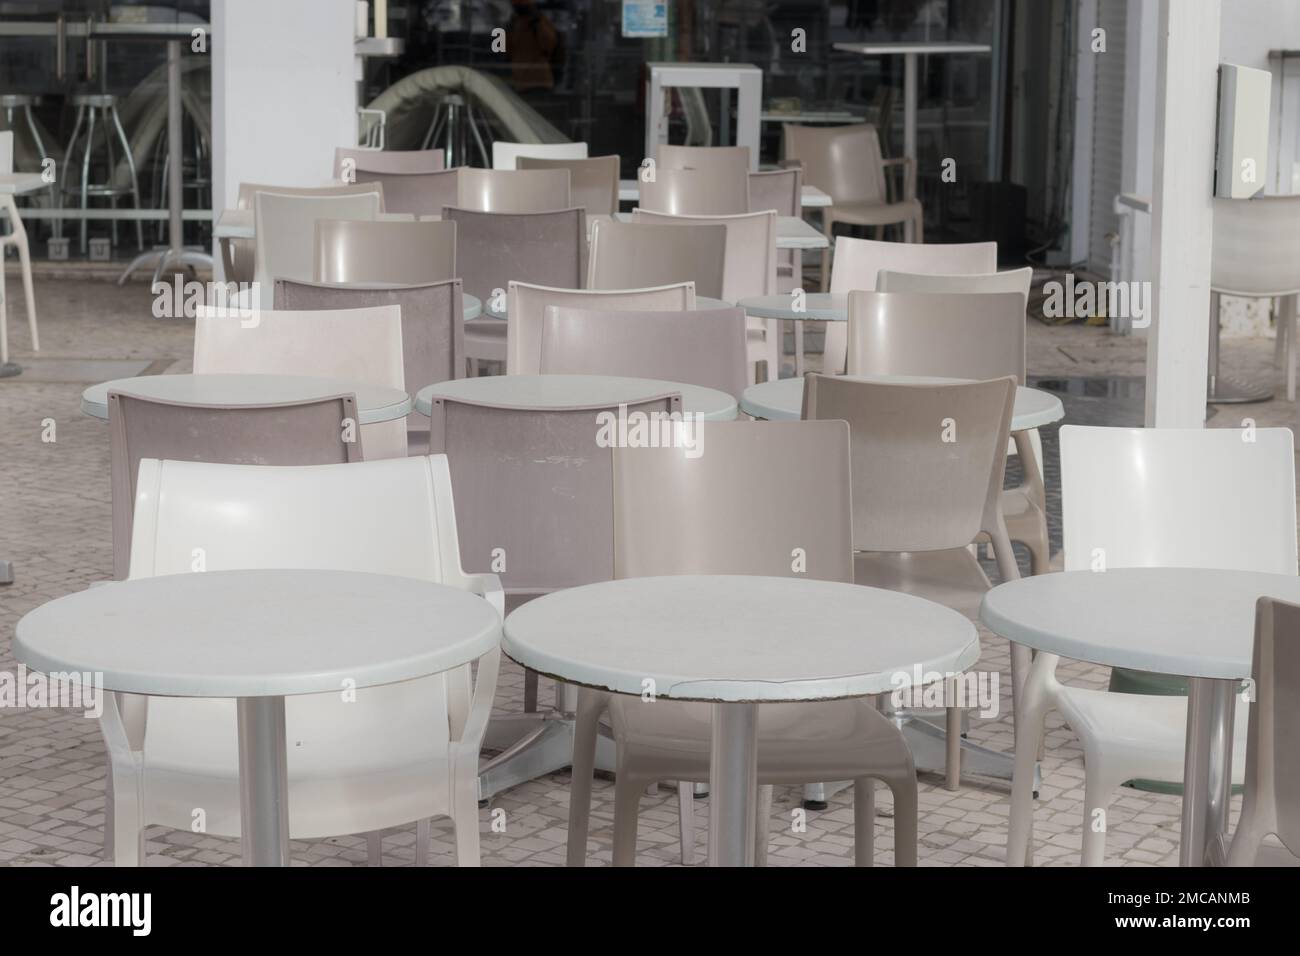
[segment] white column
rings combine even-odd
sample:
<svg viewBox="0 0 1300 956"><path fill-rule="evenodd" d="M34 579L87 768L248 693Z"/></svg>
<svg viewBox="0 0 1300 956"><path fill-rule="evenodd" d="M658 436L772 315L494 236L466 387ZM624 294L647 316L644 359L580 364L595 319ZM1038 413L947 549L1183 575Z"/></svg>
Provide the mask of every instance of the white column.
<svg viewBox="0 0 1300 956"><path fill-rule="evenodd" d="M1159 9L1159 0L1130 0L1127 12L1127 40L1125 86L1124 151L1122 173L1122 191L1150 198L1153 172L1153 145ZM1151 216L1144 213L1133 213L1132 250L1133 280L1150 280L1150 238Z"/></svg>
<svg viewBox="0 0 1300 956"><path fill-rule="evenodd" d="M1153 321L1148 340L1146 390L1146 425L1163 427L1203 427L1207 389L1211 250L1213 222L1212 201L1221 0L1161 0L1154 141L1152 245Z"/></svg>
<svg viewBox="0 0 1300 956"><path fill-rule="evenodd" d="M288 185L324 185L332 177L334 148L356 144L355 1L347 0L213 0L212 9L213 204L216 211L233 206L241 181Z"/></svg>

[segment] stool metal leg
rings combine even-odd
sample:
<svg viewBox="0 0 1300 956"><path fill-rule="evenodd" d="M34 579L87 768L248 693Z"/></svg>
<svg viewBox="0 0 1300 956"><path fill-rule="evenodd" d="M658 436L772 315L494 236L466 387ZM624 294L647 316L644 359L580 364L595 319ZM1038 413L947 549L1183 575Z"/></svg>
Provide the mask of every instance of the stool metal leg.
<svg viewBox="0 0 1300 956"><path fill-rule="evenodd" d="M133 155L115 106L110 104L108 111L123 148L131 179L131 189L133 202L136 209L140 208L138 177ZM137 244L139 250L143 250L143 225L140 220L136 220Z"/></svg>
<svg viewBox="0 0 1300 956"><path fill-rule="evenodd" d="M90 163L93 147L96 107L90 106L87 113L87 137L83 155L80 185L80 207L84 213L88 208L88 194ZM80 248L83 255L87 254L88 242L88 220L83 217L80 224Z"/></svg>

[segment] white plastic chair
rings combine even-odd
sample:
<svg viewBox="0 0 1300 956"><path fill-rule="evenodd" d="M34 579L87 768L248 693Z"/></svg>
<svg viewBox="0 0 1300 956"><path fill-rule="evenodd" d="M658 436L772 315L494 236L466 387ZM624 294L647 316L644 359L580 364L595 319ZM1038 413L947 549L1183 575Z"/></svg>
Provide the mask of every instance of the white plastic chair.
<svg viewBox="0 0 1300 956"><path fill-rule="evenodd" d="M0 236L0 365L8 364L7 313L7 301L4 272L4 258L7 247L14 246L18 252L28 321L33 351L39 351L39 340L35 308L29 246L26 232L12 194L0 195L0 210L6 213L11 230L8 235ZM13 131L0 132L0 175L13 174Z"/></svg>
<svg viewBox="0 0 1300 956"><path fill-rule="evenodd" d="M381 194L372 192L350 195L297 195L258 191L253 200L256 239L254 281L258 283L260 304L271 307L273 281L278 278L312 282L315 277L315 225L318 220L375 220L383 208Z"/></svg>
<svg viewBox="0 0 1300 956"><path fill-rule="evenodd" d="M196 317L193 368L197 374L268 374L310 376L340 379L348 383L382 385L405 391L405 381L400 307L393 305L368 308L311 311L257 310L252 313L199 307ZM400 417L393 420L359 425L367 460L407 456L405 419Z"/></svg>
<svg viewBox="0 0 1300 956"><path fill-rule="evenodd" d="M993 242L958 244L932 244L885 242L840 236L835 239L834 256L829 292L844 294L853 291L877 291L878 273L882 270L934 274L988 274L997 270L997 244ZM829 323L825 333L822 371L826 374L841 374L844 370L848 329L841 323Z"/></svg>
<svg viewBox="0 0 1300 956"><path fill-rule="evenodd" d="M496 575L467 575L461 568L450 477L444 455L336 465L277 467L143 460L140 467L130 571L131 579L192 572L195 542L202 542L207 570L282 568L349 570L419 578L479 593L503 614L503 593ZM479 865L477 761L495 691L499 654L495 649L478 660L476 682L468 666L412 681L359 690L351 703L332 693L287 698L289 829L294 840L367 832L371 864L380 863L379 829L417 822L416 865L426 864L431 816L450 816L455 824L458 865ZM118 866L141 862L145 827L155 824L190 831L195 807L203 809L206 834L240 835L239 763L234 700L113 695L101 724L110 755L112 789L106 814L106 847Z"/></svg>
<svg viewBox="0 0 1300 956"><path fill-rule="evenodd" d="M588 144L584 142L544 143L520 143L497 140L493 142L492 158L494 170L513 170L517 168L516 161L521 157L548 159L588 159Z"/></svg>
<svg viewBox="0 0 1300 956"><path fill-rule="evenodd" d="M1065 426L1060 431L1065 571L1131 567L1201 567L1285 574L1297 574L1296 497L1292 432L1285 428L1257 429L1251 437L1236 429L1141 429ZM1181 783L1184 765L1187 697L1115 693L1067 686L1056 681L1057 654L1038 653L1021 696L1007 861L1014 865L1030 862L1032 831L1032 777L1048 710L1056 708L1079 738L1085 751L1085 808L1082 865L1097 866L1104 862L1105 830L1093 827L1093 813L1108 810L1112 792L1125 781L1138 778ZM1246 712L1241 704L1235 722L1233 778L1242 781Z"/></svg>

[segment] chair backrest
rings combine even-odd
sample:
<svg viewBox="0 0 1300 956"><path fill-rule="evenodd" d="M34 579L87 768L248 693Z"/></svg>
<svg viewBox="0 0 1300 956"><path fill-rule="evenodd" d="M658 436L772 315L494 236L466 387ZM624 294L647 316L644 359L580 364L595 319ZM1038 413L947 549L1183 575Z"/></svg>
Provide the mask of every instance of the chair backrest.
<svg viewBox="0 0 1300 956"><path fill-rule="evenodd" d="M1066 425L1060 429L1064 569L1085 570L1104 560L1104 567L1203 567L1287 574L1297 574L1296 502L1292 430L1288 428L1199 429L1092 427Z"/></svg>
<svg viewBox="0 0 1300 956"><path fill-rule="evenodd" d="M111 390L108 397L110 432L114 577L126 578L132 549L133 515L140 461L147 458L260 465L279 464L320 464L358 461L362 456L361 438L356 427L346 428L346 421L358 422L354 395L338 395L310 401L271 405L200 406L160 401ZM190 553L199 539L192 539L186 553ZM204 550L213 547L204 539Z"/></svg>
<svg viewBox="0 0 1300 956"><path fill-rule="evenodd" d="M693 282L697 295L721 299L724 283L728 232L726 226L701 224L692 226L688 232L684 226L644 222L624 223L616 221L599 220L593 223L587 286L592 289L626 289Z"/></svg>
<svg viewBox="0 0 1300 956"><path fill-rule="evenodd" d="M1258 197L1249 201L1215 199L1212 238L1211 288L1216 292L1261 297L1295 294L1300 288L1300 195Z"/></svg>
<svg viewBox="0 0 1300 956"><path fill-rule="evenodd" d="M693 310L695 306L694 283L688 282L643 289L563 289L512 281L508 287L507 348L506 374L538 374L541 370L543 324L547 307L556 306L605 311L680 311Z"/></svg>
<svg viewBox="0 0 1300 956"><path fill-rule="evenodd" d="M517 163L520 158L537 158L566 160L588 158L588 144L584 142L544 143L521 143L498 140L493 142L492 157L494 170L514 170L522 167Z"/></svg>
<svg viewBox="0 0 1300 956"><path fill-rule="evenodd" d="M437 217L444 206L456 204L458 199L460 168L426 172L385 172L363 171L357 173L359 180L365 184L382 186L385 212L402 213L422 218Z"/></svg>
<svg viewBox="0 0 1300 956"><path fill-rule="evenodd" d="M618 433L609 425L623 415L680 413L680 394L667 394L620 406L511 407L435 398L431 412L430 450L447 454L456 496L457 523L462 530L461 563L468 571L498 571L507 594L515 599L613 578L612 488L612 448Z"/></svg>
<svg viewBox="0 0 1300 956"><path fill-rule="evenodd" d="M725 170L737 176L745 176L751 168L749 146L715 147L701 147L665 144L658 144L656 152L656 172L666 169Z"/></svg>
<svg viewBox="0 0 1300 956"><path fill-rule="evenodd" d="M639 183L639 205L641 209L673 215L734 215L749 212L751 207L748 189L748 173L737 175L735 171L723 168L706 168L702 169L669 169L657 170L654 180Z"/></svg>
<svg viewBox="0 0 1300 956"><path fill-rule="evenodd" d="M319 220L375 220L382 207L379 193L329 196L299 195L257 192L254 197L256 244L254 277L264 291L264 295L269 297L274 279L283 278L311 281L314 276L315 242L315 223Z"/></svg>
<svg viewBox="0 0 1300 956"><path fill-rule="evenodd" d="M739 399L748 384L745 312L741 309L690 311L596 311L551 305L545 309L541 354L541 373L608 375L657 379L718 389Z"/></svg>
<svg viewBox="0 0 1300 956"><path fill-rule="evenodd" d="M447 280L456 277L456 223L440 221L393 221L317 220L315 242L314 279L323 282L382 282L408 285Z"/></svg>
<svg viewBox="0 0 1300 956"><path fill-rule="evenodd" d="M1017 293L993 293L960 297L937 293L850 292L848 298L848 328L847 375L897 375L987 379L1010 375L1023 384L1025 377L1025 318L1023 298Z"/></svg>
<svg viewBox="0 0 1300 956"><path fill-rule="evenodd" d="M1300 729L1300 605L1261 596L1257 603L1252 672L1254 684L1253 702L1249 709L1244 795L1241 821L1251 820L1266 833L1274 833L1293 856L1300 856L1300 751L1295 742Z"/></svg>
<svg viewBox="0 0 1300 956"><path fill-rule="evenodd" d="M396 306L400 308L400 320L404 387L411 395L428 385L457 378L464 367L465 354L462 285L458 278L438 282L400 286L353 285L347 286L279 280L275 282L274 305L276 310L307 312L368 309ZM414 412L406 418L408 431L427 432L427 418Z"/></svg>
<svg viewBox="0 0 1300 956"><path fill-rule="evenodd" d="M582 209L563 209L556 211L528 213L494 213L447 207L442 218L456 223L459 271L466 291L488 303L496 290L505 291L511 281L580 287L582 254L586 241L584 215Z"/></svg>
<svg viewBox="0 0 1300 956"><path fill-rule="evenodd" d="M459 170L458 196L455 205L462 209L502 213L528 213L564 210L573 207L570 198L570 175L568 169L492 170L464 167Z"/></svg>
<svg viewBox="0 0 1300 956"><path fill-rule="evenodd" d="M935 293L962 295L996 293L1018 293L1026 304L1031 286L1033 273L1032 266L1019 269L983 274L953 275L917 273L881 269L877 274L876 292Z"/></svg>
<svg viewBox="0 0 1300 956"><path fill-rule="evenodd" d="M14 158L14 133L10 130L0 131L0 175L8 175L14 172L13 164Z"/></svg>
<svg viewBox="0 0 1300 956"><path fill-rule="evenodd" d="M701 424L704 454L694 454L684 446L616 448L613 457L614 517L614 577L619 578L673 574L746 574L799 577L853 583L849 427L841 421L768 422L737 421Z"/></svg>
<svg viewBox="0 0 1300 956"><path fill-rule="evenodd" d="M335 151L334 168L334 177L345 182L350 174L353 182L364 182L363 175L367 173L397 174L438 172L445 168L444 152L440 149L420 150L377 150L357 148L337 147Z"/></svg>
<svg viewBox="0 0 1300 956"><path fill-rule="evenodd" d="M852 455L854 549L861 551L894 552L942 550L967 546L981 532L994 533L1002 524L1001 497L1007 447L1016 387L1013 378L948 384L902 384L873 382L812 374L805 378L804 419L842 419L849 424Z"/></svg>
<svg viewBox="0 0 1300 956"><path fill-rule="evenodd" d="M724 274L720 298L733 303L747 297L773 294L777 291L776 278L776 213L771 210L738 215L716 216L681 215L673 216L638 209L633 211L633 222L682 226L703 225L722 225L726 227ZM704 295L712 295L703 291L697 280L697 291Z"/></svg>
<svg viewBox="0 0 1300 956"><path fill-rule="evenodd" d="M749 211L775 210L779 216L801 216L803 173L801 166L781 169L748 173Z"/></svg>
<svg viewBox="0 0 1300 956"><path fill-rule="evenodd" d="M599 215L613 216L618 210L620 157L615 155L597 157L564 159L518 156L515 168L522 170L545 169L567 169L570 174L570 198L573 205L584 209L588 216Z"/></svg>
<svg viewBox="0 0 1300 956"><path fill-rule="evenodd" d="M887 202L887 193L880 141L875 126L863 123L840 126L807 126L792 124L783 124L783 147L785 160L799 160L803 165L805 181L830 195L834 203L863 202Z"/></svg>
<svg viewBox="0 0 1300 956"><path fill-rule="evenodd" d="M873 291L878 289L878 273L882 270L914 273L956 275L994 273L997 269L997 244L993 242L946 244L905 243L859 239L841 236L835 240L830 292L845 293L857 290Z"/></svg>

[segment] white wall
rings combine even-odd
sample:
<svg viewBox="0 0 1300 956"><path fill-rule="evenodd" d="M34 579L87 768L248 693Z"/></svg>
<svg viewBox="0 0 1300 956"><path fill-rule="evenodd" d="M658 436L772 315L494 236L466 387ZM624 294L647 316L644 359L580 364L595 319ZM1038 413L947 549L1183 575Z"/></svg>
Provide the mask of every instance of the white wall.
<svg viewBox="0 0 1300 956"><path fill-rule="evenodd" d="M334 148L356 143L355 0L212 0L213 209L232 207L241 182L299 185L323 184L331 178Z"/></svg>

